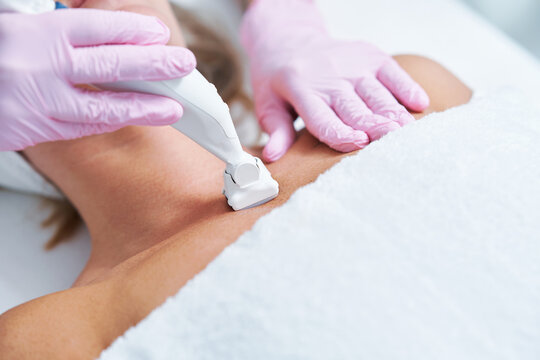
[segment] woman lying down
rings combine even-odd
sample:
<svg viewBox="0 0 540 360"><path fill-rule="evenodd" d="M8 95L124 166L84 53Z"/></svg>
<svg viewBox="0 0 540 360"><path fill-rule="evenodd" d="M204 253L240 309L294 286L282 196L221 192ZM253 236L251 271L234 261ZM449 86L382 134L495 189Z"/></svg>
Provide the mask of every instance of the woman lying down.
<svg viewBox="0 0 540 360"><path fill-rule="evenodd" d="M92 359L129 328L140 321L201 271L226 247L252 226L260 217L287 201L295 190L315 180L317 176L350 154L337 151L323 143L314 124L318 121L338 122L352 134L359 123L366 138L335 137L342 142L331 146L342 151L354 150L408 122L409 115L396 98L413 111L423 106L395 90L395 97L380 83L355 73L355 64L370 60L346 58L346 54L357 46L366 46L359 43L334 43L333 56L323 55L302 67L294 66L294 76L310 76L307 82L313 98L295 103L294 110L305 118L308 129L296 135L296 140L289 143L290 125L265 129L273 134L270 141L287 143L288 151L281 151L281 144L265 148L264 158L268 161L280 160L267 165L282 190L278 198L262 206L239 212L232 212L221 194L223 164L172 127L128 127L113 133L69 141L42 144L26 150L23 154L29 162L62 191L87 225L92 238L92 252L88 262L71 289L48 295L21 305L0 316L0 352L5 359ZM183 11L175 9L177 17L195 42L192 47L199 59L199 67L211 81L216 83L227 100L248 102L241 92L241 68L221 38L210 34ZM393 58L429 95L431 105L413 116L418 119L431 112L444 110L467 102L472 94L468 88L440 65L422 57L405 55ZM172 30L171 44L183 45L182 33L167 4L163 2L157 10L141 6L125 6L121 9L159 15ZM269 90L266 98L256 98L257 114L268 120L284 109L276 93ZM333 66L333 75L318 79L312 67ZM290 79L289 88L279 90L291 99L295 98L295 81ZM111 8L113 2L87 1L87 6ZM362 122L366 107L372 110L371 127ZM256 156L262 156L260 148L246 149ZM254 78L255 87L263 79ZM359 82L355 92L352 82ZM249 51L257 51L257 44ZM390 108L380 105L395 104ZM288 113L288 122L294 114Z"/></svg>

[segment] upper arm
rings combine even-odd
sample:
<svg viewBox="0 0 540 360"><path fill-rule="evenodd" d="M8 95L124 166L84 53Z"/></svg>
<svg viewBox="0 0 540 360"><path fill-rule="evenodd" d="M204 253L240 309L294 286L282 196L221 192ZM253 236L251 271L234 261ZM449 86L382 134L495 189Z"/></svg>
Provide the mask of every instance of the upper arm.
<svg viewBox="0 0 540 360"><path fill-rule="evenodd" d="M100 285L74 288L39 298L13 308L0 316L0 358L5 359L15 359L19 360L32 359L87 359L91 357L96 358L103 349L109 342L107 336L111 329L115 329L117 317L111 315L110 311L115 308L109 305L110 291L106 283Z"/></svg>

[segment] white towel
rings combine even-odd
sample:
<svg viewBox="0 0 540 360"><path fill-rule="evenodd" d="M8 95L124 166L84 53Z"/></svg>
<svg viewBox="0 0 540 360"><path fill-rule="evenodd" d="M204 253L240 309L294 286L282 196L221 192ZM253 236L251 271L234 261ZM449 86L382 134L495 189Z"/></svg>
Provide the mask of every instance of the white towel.
<svg viewBox="0 0 540 360"><path fill-rule="evenodd" d="M313 183L297 191L286 204L264 217L178 293L118 340L102 354L101 360L177 359L540 359L540 130L522 120L540 119L540 113L515 93L506 91L445 112L431 115L374 143L354 157L346 158Z"/></svg>

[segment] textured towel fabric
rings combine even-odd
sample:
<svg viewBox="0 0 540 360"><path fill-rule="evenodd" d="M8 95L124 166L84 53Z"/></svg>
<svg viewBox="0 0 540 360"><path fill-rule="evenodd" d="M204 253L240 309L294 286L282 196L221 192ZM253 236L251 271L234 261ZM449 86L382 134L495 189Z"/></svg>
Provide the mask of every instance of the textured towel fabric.
<svg viewBox="0 0 540 360"><path fill-rule="evenodd" d="M540 113L514 93L506 92L473 101L467 105L427 117L374 143L354 157L346 158L310 185L298 190L285 205L264 217L178 293L118 340L102 354L101 360L173 359L540 359L540 135L538 127L523 125L523 119L540 121Z"/></svg>

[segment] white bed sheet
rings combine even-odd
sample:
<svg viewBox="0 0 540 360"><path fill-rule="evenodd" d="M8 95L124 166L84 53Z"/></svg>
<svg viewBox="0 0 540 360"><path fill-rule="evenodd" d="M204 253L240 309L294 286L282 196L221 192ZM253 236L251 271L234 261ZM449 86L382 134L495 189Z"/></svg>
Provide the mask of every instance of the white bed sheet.
<svg viewBox="0 0 540 360"><path fill-rule="evenodd" d="M34 196L0 190L0 299L0 313L27 300L44 295L53 291L61 290L70 286L84 265L89 255L90 243L88 235L85 229L81 229L73 241L65 244L50 252L44 251L44 245L51 234L51 230L45 230L40 227L40 223L47 215L47 210L41 199Z"/></svg>
<svg viewBox="0 0 540 360"><path fill-rule="evenodd" d="M511 84L536 98L540 95L540 66L536 60L499 31L489 25L456 0L380 0L376 1L318 0L319 4L328 21L329 28L337 36L352 39L364 39L375 43L389 53L416 53L432 57L450 69L478 92ZM89 254L88 234L83 229L74 242L61 246L49 253L42 250L42 246L49 235L39 227L39 220L45 216L43 210L39 210L40 202L38 198L7 192L0 190L0 312L37 296L69 287L76 275L82 268ZM211 5L212 0L200 1L199 6ZM213 0L224 2L231 0Z"/></svg>

